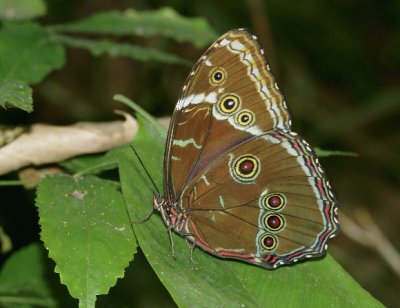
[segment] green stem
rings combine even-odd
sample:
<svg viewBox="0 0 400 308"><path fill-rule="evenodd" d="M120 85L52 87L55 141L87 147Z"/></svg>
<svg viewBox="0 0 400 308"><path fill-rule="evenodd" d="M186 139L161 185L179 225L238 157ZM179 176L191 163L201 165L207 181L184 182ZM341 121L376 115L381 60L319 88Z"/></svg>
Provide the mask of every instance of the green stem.
<svg viewBox="0 0 400 308"><path fill-rule="evenodd" d="M94 298L86 299L80 299L79 302L79 308L95 308L96 297L92 297Z"/></svg>
<svg viewBox="0 0 400 308"><path fill-rule="evenodd" d="M98 164L94 166L91 166L76 173L72 176L78 177L84 175L88 173L92 173L96 171L97 170L102 170L108 167L109 166L113 166L117 164L114 162L108 162L106 163Z"/></svg>
<svg viewBox="0 0 400 308"><path fill-rule="evenodd" d="M0 181L0 186L23 186L23 182L19 180L7 180L3 181Z"/></svg>

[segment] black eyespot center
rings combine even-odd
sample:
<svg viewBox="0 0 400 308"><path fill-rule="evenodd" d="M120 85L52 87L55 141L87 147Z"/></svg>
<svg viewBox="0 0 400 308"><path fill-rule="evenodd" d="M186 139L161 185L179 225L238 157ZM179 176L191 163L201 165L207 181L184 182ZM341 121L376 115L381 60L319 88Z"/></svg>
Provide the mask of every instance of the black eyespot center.
<svg viewBox="0 0 400 308"><path fill-rule="evenodd" d="M241 115L241 120L243 123L247 123L250 119L249 115L245 114Z"/></svg>
<svg viewBox="0 0 400 308"><path fill-rule="evenodd" d="M234 108L236 103L235 102L232 98L226 98L223 102L224 107L228 110L230 110Z"/></svg>
<svg viewBox="0 0 400 308"><path fill-rule="evenodd" d="M214 79L218 81L220 81L223 77L222 73L219 71L218 71L214 73Z"/></svg>

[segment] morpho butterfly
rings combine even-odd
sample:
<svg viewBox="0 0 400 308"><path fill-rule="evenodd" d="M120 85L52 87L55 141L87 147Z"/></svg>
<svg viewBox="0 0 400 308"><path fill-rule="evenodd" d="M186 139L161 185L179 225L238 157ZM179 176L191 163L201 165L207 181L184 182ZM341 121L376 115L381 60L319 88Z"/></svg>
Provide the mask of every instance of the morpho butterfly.
<svg viewBox="0 0 400 308"><path fill-rule="evenodd" d="M339 227L337 217L338 205L324 172L314 152L306 141L291 129L291 121L284 98L277 85L255 36L242 29L227 32L214 42L199 60L188 77L174 111L168 132L164 162L164 181L165 197L155 194L153 207L160 212L170 234L174 231L204 250L218 257L240 260L270 269L286 264L291 264L303 259L321 256L327 249L327 241L338 233Z"/></svg>

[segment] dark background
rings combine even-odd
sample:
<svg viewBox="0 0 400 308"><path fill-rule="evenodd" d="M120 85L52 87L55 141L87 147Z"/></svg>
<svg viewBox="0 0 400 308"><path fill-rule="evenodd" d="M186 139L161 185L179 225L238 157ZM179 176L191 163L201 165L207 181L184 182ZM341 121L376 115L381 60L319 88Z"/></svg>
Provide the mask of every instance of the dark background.
<svg viewBox="0 0 400 308"><path fill-rule="evenodd" d="M358 157L335 156L321 159L340 201L340 213L371 228L376 224L387 240L400 250L400 193L399 189L400 158L400 1L314 0L290 1L278 0L216 1L212 0L132 1L115 0L89 1L74 1L48 0L48 14L39 21L44 24L62 23L79 19L104 10L123 10L130 7L139 10L149 10L169 6L185 16L203 16L219 34L234 28L246 27L258 36L280 87L285 95L293 118L293 128L302 135L313 145L324 149L357 152ZM18 112L12 114L13 120L21 123L46 122L56 124L67 124L82 120L93 121L116 119L112 109L123 107L111 99L114 94L120 93L131 98L155 116L170 116L190 68L184 66L163 64L152 62L138 62L125 58L112 59L106 56L95 58L85 51L70 48L65 67L49 76L45 81L34 87L35 112L28 116ZM397 307L400 302L400 278L381 255L396 261L386 250L376 246L383 240L372 237L370 241L355 241L347 236L356 232L347 224L339 237L332 241L329 251L340 264L365 288L388 307ZM154 276L143 257L139 256L135 260L135 266L129 269L127 277L112 290L111 298L135 297L138 306L173 304L168 294ZM6 192L13 197L15 206L9 216L18 215L14 229L8 231L17 248L39 238L33 201L34 193L15 188ZM195 62L202 52L189 44L179 44L169 40L136 38L128 40L143 46L157 46ZM149 291L140 291L134 281ZM103 305L110 304L109 299L103 298ZM372 219L372 223L365 217L365 211ZM20 212L27 213L21 218Z"/></svg>

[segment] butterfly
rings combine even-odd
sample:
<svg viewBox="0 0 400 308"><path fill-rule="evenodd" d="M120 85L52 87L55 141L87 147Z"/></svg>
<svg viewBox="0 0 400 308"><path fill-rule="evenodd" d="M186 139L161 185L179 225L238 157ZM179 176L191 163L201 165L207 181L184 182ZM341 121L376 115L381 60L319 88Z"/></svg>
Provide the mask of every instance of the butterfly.
<svg viewBox="0 0 400 308"><path fill-rule="evenodd" d="M315 153L306 141L291 129L291 121L284 98L277 85L256 37L243 28L226 32L212 44L195 65L186 81L170 122L164 158L164 186L165 196L154 195L153 207L159 211L170 234L174 231L205 251L218 257L240 260L270 269L286 264L291 264L306 258L318 257L326 253L328 240L336 236L339 229L337 215L338 205L329 183Z"/></svg>

